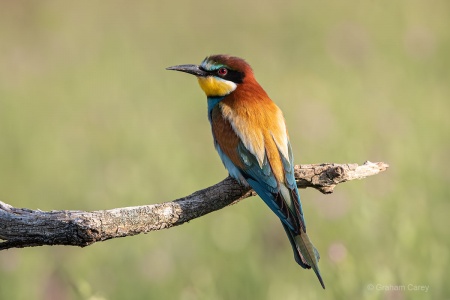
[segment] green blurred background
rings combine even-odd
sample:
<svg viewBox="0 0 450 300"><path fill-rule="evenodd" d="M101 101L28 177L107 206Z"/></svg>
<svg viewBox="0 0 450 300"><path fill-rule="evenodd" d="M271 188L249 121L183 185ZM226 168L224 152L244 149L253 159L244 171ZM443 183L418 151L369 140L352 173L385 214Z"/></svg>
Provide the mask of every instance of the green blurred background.
<svg viewBox="0 0 450 300"><path fill-rule="evenodd" d="M176 199L222 180L227 174L212 146L205 98L194 77L164 70L169 65L200 62L208 54L225 53L243 57L252 65L258 80L285 114L297 163L385 161L391 165L387 172L367 179L338 186L334 194L325 196L314 190L301 191L310 236L321 253L320 267L328 289L322 290L312 271L305 271L295 264L288 241L276 217L256 197L170 230L99 243L83 249L58 246L0 251L0 299L413 299L450 299L449 272L450 120L450 2L444 0L426 1L182 1L38 1L0 1L0 199L14 206L45 210L95 210L155 203ZM429 286L428 292L408 290L417 285ZM404 285L405 291L391 290Z"/></svg>

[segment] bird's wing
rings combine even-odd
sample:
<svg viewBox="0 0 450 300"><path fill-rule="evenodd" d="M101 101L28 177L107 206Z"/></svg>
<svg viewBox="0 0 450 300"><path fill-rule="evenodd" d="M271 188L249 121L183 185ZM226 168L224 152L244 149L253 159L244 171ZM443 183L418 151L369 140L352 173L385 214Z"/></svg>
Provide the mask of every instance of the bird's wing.
<svg viewBox="0 0 450 300"><path fill-rule="evenodd" d="M237 115L229 111L224 113L220 108L214 108L211 115L211 123L216 147L222 160L232 176L239 180L243 177L247 182L258 194L269 207L280 219L287 234L294 252L295 259L301 267L313 269L323 287L325 288L318 266L319 254L311 242L307 234L299 194L295 183L292 152L281 113L275 116L275 121L254 125L246 117L258 114L258 120L270 120L266 114L267 110L249 111L245 114Z"/></svg>
<svg viewBox="0 0 450 300"><path fill-rule="evenodd" d="M271 126L253 126L238 116L228 117L223 114L219 107L212 111L211 120L215 142L223 161L229 161L239 170L240 174L280 219L286 225L295 233L299 233L300 228L306 232L306 228L299 196L294 176L292 152L284 124L284 120L273 122ZM284 130L285 137L280 138L279 132ZM225 163L231 174L235 173L230 170L230 166Z"/></svg>
<svg viewBox="0 0 450 300"><path fill-rule="evenodd" d="M285 182L279 182L274 173L272 166L278 162L268 160L267 153L264 157L262 166L260 166L255 156L240 142L237 151L245 166L241 171L242 175L253 189L254 189L269 207L281 220L285 224L294 232L297 232L300 227L305 231L305 223L297 189L295 185L295 180L293 177L293 168L285 168ZM282 159L287 167L287 160Z"/></svg>

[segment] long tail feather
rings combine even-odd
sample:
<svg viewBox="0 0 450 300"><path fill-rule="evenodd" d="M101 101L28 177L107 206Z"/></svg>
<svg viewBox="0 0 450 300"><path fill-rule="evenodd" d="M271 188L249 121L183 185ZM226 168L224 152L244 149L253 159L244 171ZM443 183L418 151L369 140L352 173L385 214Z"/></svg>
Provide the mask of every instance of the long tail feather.
<svg viewBox="0 0 450 300"><path fill-rule="evenodd" d="M303 268L308 269L312 268L317 276L320 283L325 290L325 286L318 266L318 262L320 258L319 254L317 250L310 241L309 237L306 233L301 230L301 234L296 236L286 225L282 222L284 228L292 246L294 253L294 257L297 263Z"/></svg>
<svg viewBox="0 0 450 300"><path fill-rule="evenodd" d="M311 267L314 271L319 281L324 289L326 289L322 278L320 272L318 265L319 257L317 251L311 242L306 232L300 231L300 235L295 236L294 239L298 248L303 262Z"/></svg>

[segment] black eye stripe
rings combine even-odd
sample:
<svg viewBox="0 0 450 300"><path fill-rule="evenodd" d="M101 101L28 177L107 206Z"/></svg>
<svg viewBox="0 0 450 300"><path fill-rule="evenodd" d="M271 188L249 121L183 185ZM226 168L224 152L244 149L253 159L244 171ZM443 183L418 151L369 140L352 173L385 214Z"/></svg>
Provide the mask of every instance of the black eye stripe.
<svg viewBox="0 0 450 300"><path fill-rule="evenodd" d="M241 72L224 67L228 71L226 75L224 76L220 76L221 78L240 84L238 83L242 83L245 76L246 75L242 72ZM199 66L199 69L208 73L213 76L217 76L218 74L218 70L208 70L201 66Z"/></svg>
<svg viewBox="0 0 450 300"><path fill-rule="evenodd" d="M245 74L241 72L233 70L227 68L228 72L225 76L221 77L223 78L230 81L237 83L242 83L244 78Z"/></svg>

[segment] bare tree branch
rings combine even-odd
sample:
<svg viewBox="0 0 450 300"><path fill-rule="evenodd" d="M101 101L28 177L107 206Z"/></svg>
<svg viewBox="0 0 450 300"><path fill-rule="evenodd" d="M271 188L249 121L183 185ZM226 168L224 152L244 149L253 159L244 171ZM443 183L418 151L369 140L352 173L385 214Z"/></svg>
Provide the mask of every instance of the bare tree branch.
<svg viewBox="0 0 450 300"><path fill-rule="evenodd" d="M240 185L233 179L229 177L217 184L194 193L186 197L166 203L88 212L82 211L44 211L13 207L0 201L0 250L47 245L68 245L84 247L97 242L119 237L123 237L173 227L230 205L255 194L251 189ZM322 164L300 165L295 166L295 172L298 188L312 187L324 193L332 193L334 188L337 184L356 179L361 179L385 171L389 166L381 161L377 163L367 162L360 166L356 164Z"/></svg>

